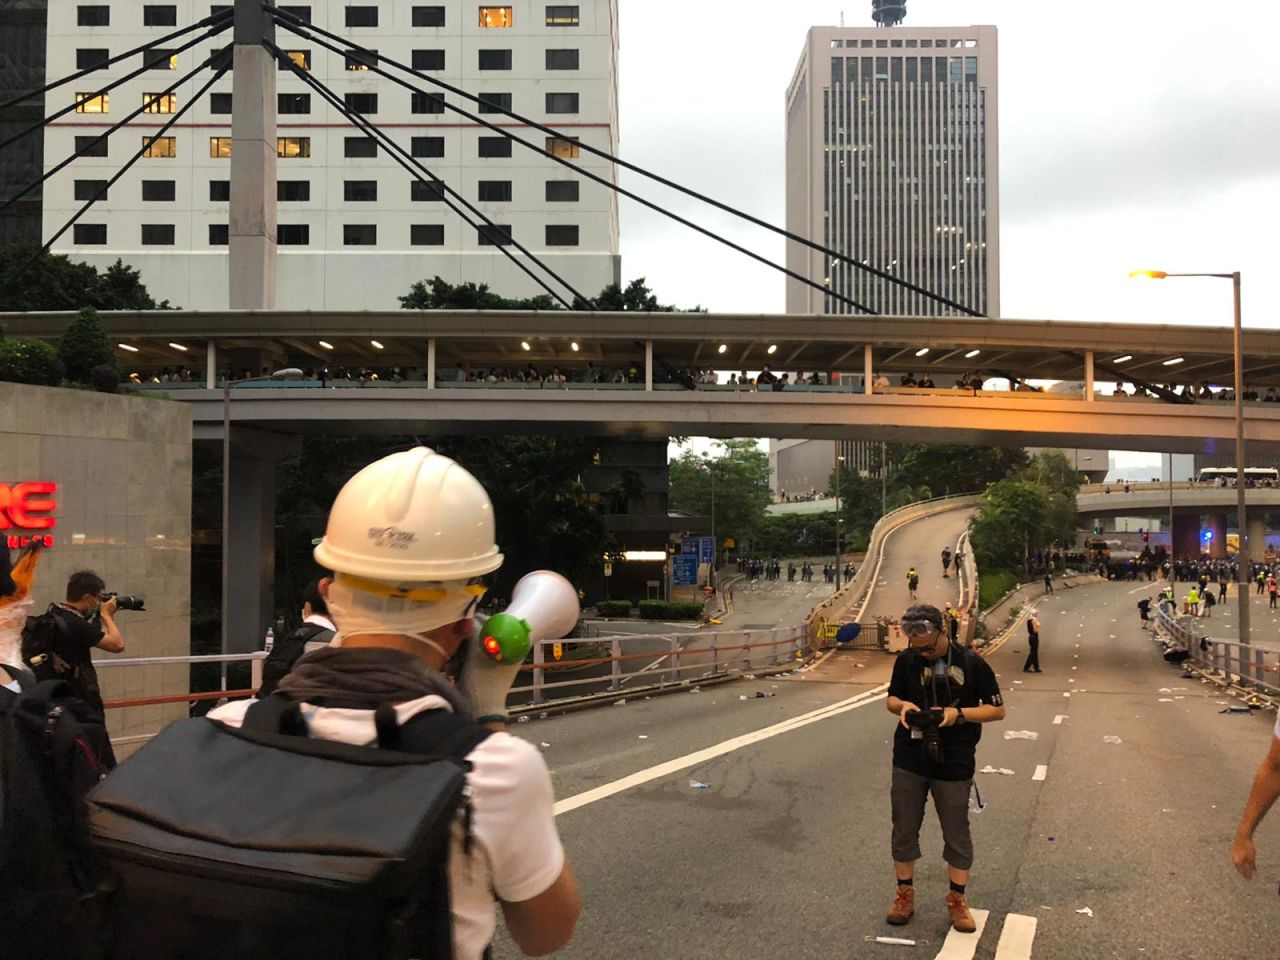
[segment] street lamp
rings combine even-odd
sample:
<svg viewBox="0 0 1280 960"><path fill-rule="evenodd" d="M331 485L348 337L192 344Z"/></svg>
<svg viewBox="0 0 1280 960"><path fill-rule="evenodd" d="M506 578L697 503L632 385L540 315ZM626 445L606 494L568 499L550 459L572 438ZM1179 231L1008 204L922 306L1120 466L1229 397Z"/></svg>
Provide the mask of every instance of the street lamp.
<svg viewBox="0 0 1280 960"><path fill-rule="evenodd" d="M223 394L222 532L221 571L222 588L221 608L221 655L226 656L229 652L229 623L230 601L229 591L230 543L229 531L230 515L230 460L231 456L230 417L231 389L235 386L252 382L298 380L303 379L303 371L297 368L284 368L263 376L233 380L228 377L224 383ZM227 661L221 662L221 681L223 691L227 688Z"/></svg>
<svg viewBox="0 0 1280 960"><path fill-rule="evenodd" d="M1234 303L1234 375L1236 447L1236 470L1238 545L1237 562L1239 569L1238 605L1239 609L1239 641L1243 646L1250 643L1250 613L1247 583L1249 552L1245 547L1247 536L1247 518L1245 476L1245 443L1243 409L1243 378L1241 300L1241 273L1237 271L1230 273L1172 273L1161 271L1133 271L1129 278L1146 278L1156 280L1171 278L1202 277L1232 280ZM1170 470L1170 483L1172 491L1173 476Z"/></svg>
<svg viewBox="0 0 1280 960"><path fill-rule="evenodd" d="M841 464L845 458L840 452L840 441L836 441L835 472L835 515L835 584L837 594L841 588L842 576L840 534L843 521L841 509Z"/></svg>

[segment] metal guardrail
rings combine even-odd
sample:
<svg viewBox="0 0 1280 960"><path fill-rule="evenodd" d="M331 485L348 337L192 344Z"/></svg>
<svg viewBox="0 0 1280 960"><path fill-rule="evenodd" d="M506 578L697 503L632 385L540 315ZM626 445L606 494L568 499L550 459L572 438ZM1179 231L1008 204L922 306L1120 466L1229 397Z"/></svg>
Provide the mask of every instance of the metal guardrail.
<svg viewBox="0 0 1280 960"><path fill-rule="evenodd" d="M113 709L181 703L252 696L262 684L262 665L267 655L264 650L250 653L219 655L125 658L94 658L95 670L111 670L134 667L209 664L225 664L250 661L251 669L251 688L229 691L226 687L226 671L222 671L222 688L213 691L149 696L108 700L105 704L106 709Z"/></svg>
<svg viewBox="0 0 1280 960"><path fill-rule="evenodd" d="M1210 678L1249 692L1260 693L1274 700L1280 700L1280 648L1217 639L1207 636L1197 636L1192 626L1194 618L1179 619L1162 608L1157 611L1155 618L1156 629L1181 643L1185 643L1190 653L1189 663L1193 664ZM1206 649L1201 649L1202 642Z"/></svg>

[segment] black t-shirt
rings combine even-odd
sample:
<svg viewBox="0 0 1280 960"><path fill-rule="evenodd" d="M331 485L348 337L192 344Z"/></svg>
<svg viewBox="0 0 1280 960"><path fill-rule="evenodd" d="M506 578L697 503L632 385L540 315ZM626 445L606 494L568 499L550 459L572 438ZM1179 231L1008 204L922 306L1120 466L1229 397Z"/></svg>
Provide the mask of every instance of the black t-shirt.
<svg viewBox="0 0 1280 960"><path fill-rule="evenodd" d="M83 701L100 716L104 711L97 674L92 662L91 651L106 636L99 619L88 620L76 611L63 606L53 607L54 613L67 628L66 643L59 645L59 652L71 665L73 669L69 683L75 696Z"/></svg>
<svg viewBox="0 0 1280 960"><path fill-rule="evenodd" d="M915 704L922 709L955 705L966 708L988 705L1001 706L1003 702L994 672L985 659L973 652L952 644L948 656L931 663L912 650L903 651L896 659L889 688L889 695ZM922 740L912 738L910 731L898 724L895 730L893 761L894 766L930 779L957 781L972 779L975 771L976 746L982 736L981 723L967 723L940 730L944 761L940 764L932 764L924 756ZM942 676L935 676L935 663L944 665Z"/></svg>

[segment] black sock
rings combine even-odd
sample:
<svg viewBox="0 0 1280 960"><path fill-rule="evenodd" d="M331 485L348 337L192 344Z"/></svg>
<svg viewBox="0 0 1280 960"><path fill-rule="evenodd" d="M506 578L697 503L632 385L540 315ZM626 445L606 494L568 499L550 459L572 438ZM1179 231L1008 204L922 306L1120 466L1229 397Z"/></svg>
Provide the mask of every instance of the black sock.
<svg viewBox="0 0 1280 960"><path fill-rule="evenodd" d="M897 881L898 886L906 886L910 887L913 886L913 878L901 879L900 877Z"/></svg>
<svg viewBox="0 0 1280 960"><path fill-rule="evenodd" d="M950 890L953 892L963 896L965 894L966 884L958 884L953 881L950 884Z"/></svg>

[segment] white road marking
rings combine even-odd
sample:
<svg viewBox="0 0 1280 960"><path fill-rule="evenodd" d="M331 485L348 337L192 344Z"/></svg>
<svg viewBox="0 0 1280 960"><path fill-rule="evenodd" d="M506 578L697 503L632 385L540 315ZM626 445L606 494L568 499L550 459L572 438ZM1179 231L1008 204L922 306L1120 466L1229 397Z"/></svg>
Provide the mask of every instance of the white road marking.
<svg viewBox="0 0 1280 960"><path fill-rule="evenodd" d="M1038 919L1026 915L1010 914L1006 917L993 960L1030 960Z"/></svg>
<svg viewBox="0 0 1280 960"><path fill-rule="evenodd" d="M722 742L707 748L637 772L613 782L556 802L554 810L557 816L608 798L631 788L706 762L764 740L880 701L887 697L888 684L884 684L856 696L767 727Z"/></svg>
<svg viewBox="0 0 1280 960"><path fill-rule="evenodd" d="M1067 719L1068 715L1056 715L1053 721L1053 725L1062 725L1065 720Z"/></svg>
<svg viewBox="0 0 1280 960"><path fill-rule="evenodd" d="M959 933L953 929L949 931L940 951L936 956L936 960L972 960L976 954L978 944L983 934L990 911L973 909L971 911L978 929L973 933Z"/></svg>
<svg viewBox="0 0 1280 960"><path fill-rule="evenodd" d="M1032 777L1032 781L1042 781L1046 780L1048 767L1042 764L1037 766Z"/></svg>

